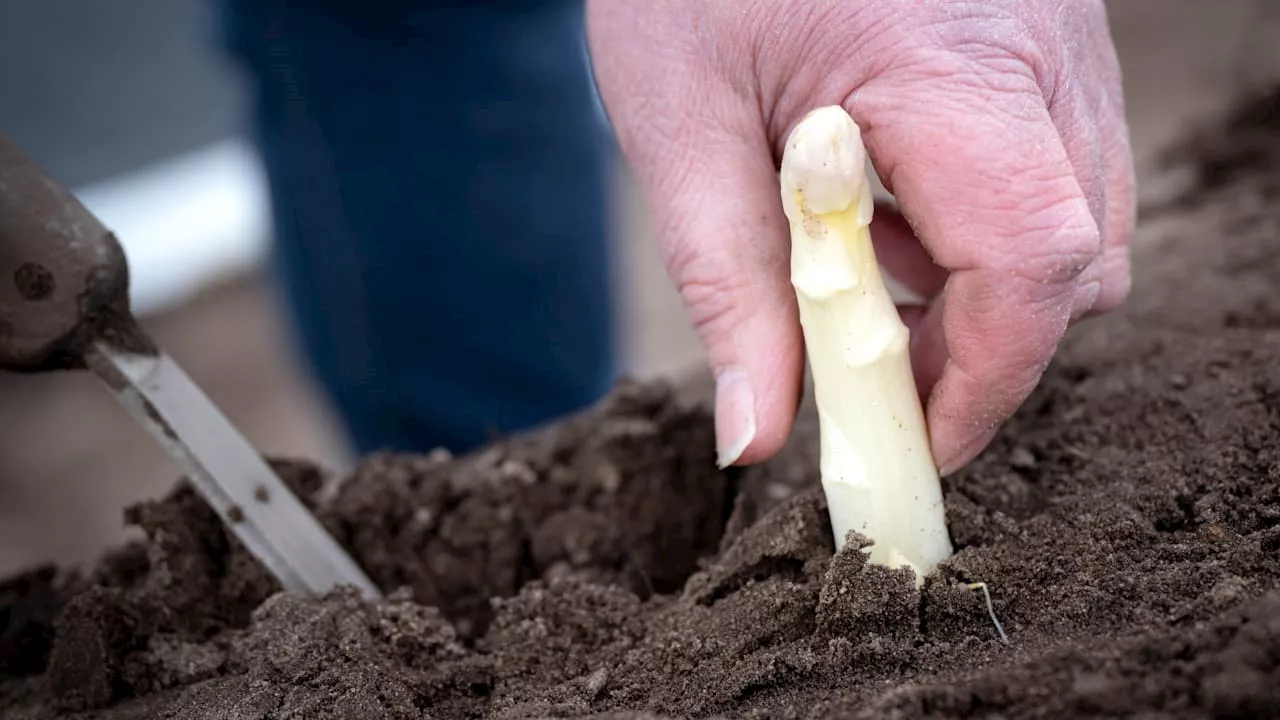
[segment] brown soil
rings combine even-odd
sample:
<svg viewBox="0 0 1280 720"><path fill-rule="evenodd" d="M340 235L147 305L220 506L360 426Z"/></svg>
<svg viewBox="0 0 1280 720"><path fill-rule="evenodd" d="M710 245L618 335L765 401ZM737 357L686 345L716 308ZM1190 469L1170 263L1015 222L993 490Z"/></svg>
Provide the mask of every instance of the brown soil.
<svg viewBox="0 0 1280 720"><path fill-rule="evenodd" d="M860 718L1280 717L1280 301L1280 145L1276 94L1222 132L1191 141L1198 202L1162 210L1165 233L1138 252L1135 296L1127 311L1077 328L1037 392L978 462L945 482L949 522L958 551L915 593L910 576L865 564L856 543L835 557L816 476L814 418L807 408L790 447L771 464L726 474L714 470L711 420L701 404L682 405L666 386L624 384L605 404L580 419L461 458L374 456L339 483L298 462L278 466L385 590L398 592L385 604L367 605L347 593L312 601L274 593L274 585L188 488L129 512L148 540L113 553L87 575L43 569L0 585L0 678L0 710L8 718L197 718L704 717ZM986 581L1010 642L1002 644L979 593L966 586Z"/></svg>

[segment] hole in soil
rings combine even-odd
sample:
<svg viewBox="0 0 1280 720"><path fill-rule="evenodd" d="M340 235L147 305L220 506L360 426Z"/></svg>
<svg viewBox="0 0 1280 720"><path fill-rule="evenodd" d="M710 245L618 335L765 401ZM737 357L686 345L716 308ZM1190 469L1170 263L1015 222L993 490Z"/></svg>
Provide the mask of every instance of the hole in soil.
<svg viewBox="0 0 1280 720"><path fill-rule="evenodd" d="M493 613L488 598L514 596L528 581L573 576L625 586L641 597L678 592L703 558L717 551L733 506L739 473L718 471L715 460L714 422L708 409L678 405L670 385L623 383L599 406L580 417L537 434L446 463L425 468L418 457L383 456L366 460L325 510L363 567L386 592L407 584L418 602L438 606L467 640L485 633Z"/></svg>

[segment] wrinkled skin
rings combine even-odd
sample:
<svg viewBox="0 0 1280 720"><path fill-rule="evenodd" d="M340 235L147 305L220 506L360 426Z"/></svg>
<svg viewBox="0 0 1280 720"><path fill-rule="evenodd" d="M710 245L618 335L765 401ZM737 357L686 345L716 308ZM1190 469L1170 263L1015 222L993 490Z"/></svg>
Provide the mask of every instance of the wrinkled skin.
<svg viewBox="0 0 1280 720"><path fill-rule="evenodd" d="M935 458L945 473L971 461L1034 388L1071 321L1117 307L1129 293L1128 245L1135 217L1134 176L1118 66L1101 0L588 0L588 28L594 66L605 108L651 205L663 258L686 303L717 376L717 434L723 463L764 461L782 447L794 419L803 377L803 340L789 274L789 239L776 176L785 138L807 111L839 103L860 123L872 162L898 206L877 206L872 231L879 259L889 273L927 300L926 306L900 308L912 332L912 356L927 415Z"/></svg>

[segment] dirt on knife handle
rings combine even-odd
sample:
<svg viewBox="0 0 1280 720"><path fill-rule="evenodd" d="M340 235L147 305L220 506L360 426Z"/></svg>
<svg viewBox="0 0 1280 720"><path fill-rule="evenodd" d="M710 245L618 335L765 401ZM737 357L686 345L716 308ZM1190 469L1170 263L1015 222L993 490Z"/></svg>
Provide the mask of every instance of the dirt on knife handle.
<svg viewBox="0 0 1280 720"><path fill-rule="evenodd" d="M54 180L5 135L0 132L0 369L21 372L37 372L85 368L85 354L97 340L141 354L155 354L156 348L137 325L129 307L129 270L121 247L114 235L68 190Z"/></svg>

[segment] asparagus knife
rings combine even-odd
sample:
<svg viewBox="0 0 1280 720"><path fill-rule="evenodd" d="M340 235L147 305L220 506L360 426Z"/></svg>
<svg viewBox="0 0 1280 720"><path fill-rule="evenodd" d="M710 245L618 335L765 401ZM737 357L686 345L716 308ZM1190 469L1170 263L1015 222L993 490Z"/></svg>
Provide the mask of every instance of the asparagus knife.
<svg viewBox="0 0 1280 720"><path fill-rule="evenodd" d="M127 411L179 465L193 485L231 530L287 591L315 595L342 585L352 586L369 599L379 598L379 590L239 432L171 358L144 333L130 312L128 266L118 241L74 195L54 181L4 135L0 133L0 367L17 373L88 369L98 376Z"/></svg>

